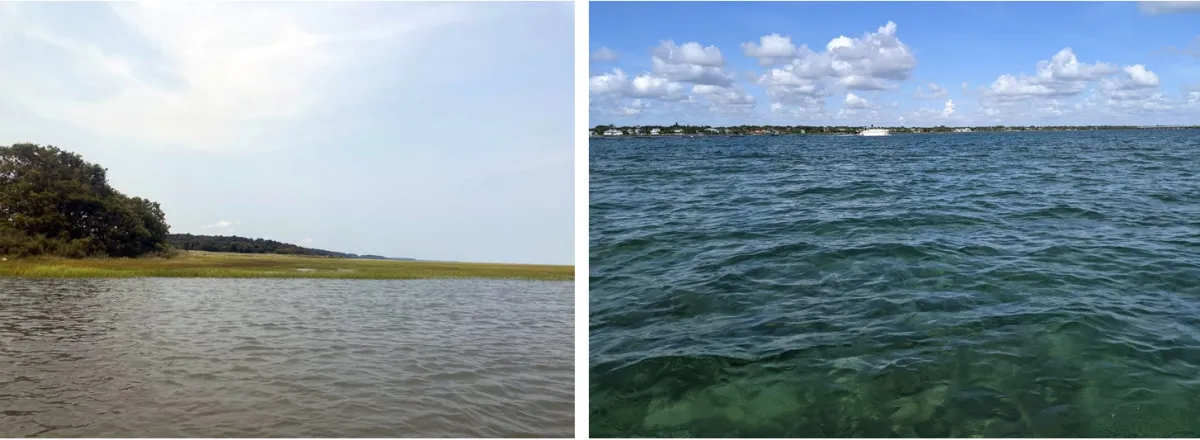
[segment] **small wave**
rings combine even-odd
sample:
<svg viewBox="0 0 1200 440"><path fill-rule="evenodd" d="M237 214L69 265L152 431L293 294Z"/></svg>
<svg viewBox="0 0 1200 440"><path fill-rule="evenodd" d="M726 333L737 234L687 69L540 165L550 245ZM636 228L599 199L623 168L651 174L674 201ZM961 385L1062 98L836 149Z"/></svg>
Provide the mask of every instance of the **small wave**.
<svg viewBox="0 0 1200 440"><path fill-rule="evenodd" d="M1200 402L1194 399L1200 373L1200 287L1200 265L1195 260L1200 227L1190 195L1200 194L1194 133L1124 132L977 134L968 139L951 136L893 136L868 144L839 142L833 137L798 137L781 146L753 137L722 143L717 161L711 147L682 140L659 149L614 145L592 153L590 290L591 436L764 437L892 437L1164 436L1200 431ZM663 163L696 179L685 183L660 177Z"/></svg>

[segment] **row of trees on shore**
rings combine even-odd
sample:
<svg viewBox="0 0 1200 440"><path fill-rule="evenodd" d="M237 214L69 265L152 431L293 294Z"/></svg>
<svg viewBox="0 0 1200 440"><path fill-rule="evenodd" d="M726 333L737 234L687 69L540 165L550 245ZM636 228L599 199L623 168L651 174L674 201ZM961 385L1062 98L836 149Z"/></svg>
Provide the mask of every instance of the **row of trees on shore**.
<svg viewBox="0 0 1200 440"><path fill-rule="evenodd" d="M854 134L868 127L854 126L810 126L754 125L724 126L696 125L683 125L675 124L669 126L655 125L633 126L598 125L590 130L595 136L601 136L610 130L619 130L625 135L650 135L655 132L661 135L682 135L728 134L747 135L776 133L783 134ZM965 128L974 131L994 132L1001 131L1070 131L1093 130L1124 130L1141 128L1136 126L1094 125L1082 126L1015 126L996 125L988 126L953 127L949 126L923 127L882 127L894 133L932 133L960 131Z"/></svg>
<svg viewBox="0 0 1200 440"><path fill-rule="evenodd" d="M22 257L47 255L74 258L97 257L136 257L159 254L167 257L174 249L245 253L271 253L344 258L385 258L378 256L349 254L308 248L272 240L170 233L161 206L156 202L123 194L109 185L105 168L86 161L79 155L54 146L20 143L0 147L0 255Z"/></svg>
<svg viewBox="0 0 1200 440"><path fill-rule="evenodd" d="M384 259L380 256L350 254L303 247L293 244L258 238L256 239L234 236L215 236L184 234L169 234L168 241L172 247L183 250L192 250L212 252L222 252L264 254L277 254L315 256L339 258L365 258Z"/></svg>

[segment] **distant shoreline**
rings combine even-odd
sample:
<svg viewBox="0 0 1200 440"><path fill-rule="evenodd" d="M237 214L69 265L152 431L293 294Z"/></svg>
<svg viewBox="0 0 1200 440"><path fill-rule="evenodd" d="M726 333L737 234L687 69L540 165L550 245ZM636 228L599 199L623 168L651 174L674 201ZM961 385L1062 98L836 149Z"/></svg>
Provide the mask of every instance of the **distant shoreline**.
<svg viewBox="0 0 1200 440"><path fill-rule="evenodd" d="M699 126L626 126L622 127L601 125L588 130L590 139L605 138L655 138L722 137L804 135L853 135L870 128L883 129L894 135L905 134L952 134L975 133L1042 132L1090 131L1161 130L1200 130L1200 126L1021 126L901 127L814 126L747 126L725 127ZM650 132L656 129L661 130L657 135ZM623 134L610 134L615 130Z"/></svg>
<svg viewBox="0 0 1200 440"><path fill-rule="evenodd" d="M179 256L168 258L113 258L73 259L53 257L35 257L0 261L0 277L43 278L139 278L150 277L173 278L311 278L334 279L512 279L558 281L574 281L574 266L482 263L457 263L339 258L269 254L249 254L191 251L183 251Z"/></svg>

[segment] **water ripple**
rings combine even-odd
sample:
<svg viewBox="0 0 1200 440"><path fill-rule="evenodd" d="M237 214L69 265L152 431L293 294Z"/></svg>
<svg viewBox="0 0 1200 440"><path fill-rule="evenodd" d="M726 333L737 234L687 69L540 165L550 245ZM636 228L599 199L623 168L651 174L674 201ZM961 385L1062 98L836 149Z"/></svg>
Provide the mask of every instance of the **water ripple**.
<svg viewBox="0 0 1200 440"><path fill-rule="evenodd" d="M572 284L568 283L497 281L200 280L180 279L94 280L0 280L0 437L46 436L55 437L421 437L573 436Z"/></svg>
<svg viewBox="0 0 1200 440"><path fill-rule="evenodd" d="M1150 132L1146 131L895 136L881 139L810 137L593 140L590 150L590 365L591 436L873 436L1200 436L1200 238L1200 131Z"/></svg>

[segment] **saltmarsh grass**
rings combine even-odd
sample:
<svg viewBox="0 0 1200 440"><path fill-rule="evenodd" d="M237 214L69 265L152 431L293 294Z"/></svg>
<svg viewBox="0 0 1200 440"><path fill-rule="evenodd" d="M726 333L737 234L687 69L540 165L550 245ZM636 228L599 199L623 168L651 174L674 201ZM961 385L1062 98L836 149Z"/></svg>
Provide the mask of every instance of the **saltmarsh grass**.
<svg viewBox="0 0 1200 440"><path fill-rule="evenodd" d="M0 261L0 276L40 278L119 278L142 277L261 278L401 279L464 278L485 278L551 280L569 281L574 279L574 266L470 263L346 259L267 254L243 254L188 251L169 258L126 258L72 259L45 257Z"/></svg>

